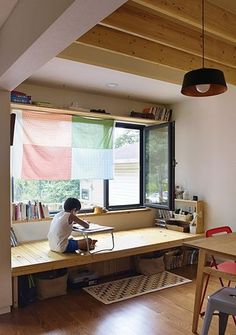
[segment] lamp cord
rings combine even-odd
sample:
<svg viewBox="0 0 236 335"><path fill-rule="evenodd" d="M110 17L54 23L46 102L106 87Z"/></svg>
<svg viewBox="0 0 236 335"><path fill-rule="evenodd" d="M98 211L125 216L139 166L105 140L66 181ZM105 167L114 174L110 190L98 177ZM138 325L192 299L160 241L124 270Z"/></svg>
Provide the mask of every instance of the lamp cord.
<svg viewBox="0 0 236 335"><path fill-rule="evenodd" d="M205 66L205 57L204 59L205 55L205 17L204 4L204 0L202 0L202 68L206 67Z"/></svg>

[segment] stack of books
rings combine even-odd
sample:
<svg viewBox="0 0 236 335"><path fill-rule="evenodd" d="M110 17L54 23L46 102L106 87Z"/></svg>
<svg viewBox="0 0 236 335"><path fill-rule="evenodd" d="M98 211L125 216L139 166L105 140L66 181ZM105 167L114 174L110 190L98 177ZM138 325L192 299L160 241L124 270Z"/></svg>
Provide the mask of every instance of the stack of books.
<svg viewBox="0 0 236 335"><path fill-rule="evenodd" d="M143 110L143 114L149 115L153 115L153 119L160 121L167 122L169 122L171 120L172 110L168 108L158 106L160 107L154 107L146 108Z"/></svg>
<svg viewBox="0 0 236 335"><path fill-rule="evenodd" d="M165 210L159 209L158 212L158 218L155 219L155 225L161 227L166 227L166 222L171 219L172 213L170 211L163 209Z"/></svg>
<svg viewBox="0 0 236 335"><path fill-rule="evenodd" d="M20 202L18 203L12 203L12 220L15 221L27 221L37 219L41 219L48 218L50 217L49 212L48 206L41 203L42 202L37 201L33 203L29 202L27 203Z"/></svg>
<svg viewBox="0 0 236 335"><path fill-rule="evenodd" d="M22 92L16 91L11 91L11 102L19 103L30 104L31 104L31 96L29 96Z"/></svg>

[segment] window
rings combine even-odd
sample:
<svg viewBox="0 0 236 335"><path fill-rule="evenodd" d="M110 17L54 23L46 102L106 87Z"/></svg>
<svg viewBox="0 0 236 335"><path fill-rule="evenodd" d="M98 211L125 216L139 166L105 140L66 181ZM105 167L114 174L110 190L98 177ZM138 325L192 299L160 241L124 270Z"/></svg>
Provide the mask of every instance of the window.
<svg viewBox="0 0 236 335"><path fill-rule="evenodd" d="M103 180L90 180L86 179L80 180L62 180L58 181L50 180L25 180L17 178L13 178L13 201L16 202L28 203L29 201L32 203L39 201L48 206L49 212L52 213L56 212L62 209L62 205L66 198L71 197L75 197L79 199L82 206L81 210L91 210L96 205L103 206Z"/></svg>
<svg viewBox="0 0 236 335"><path fill-rule="evenodd" d="M46 115L40 121L43 126L40 130L42 134L38 131L38 127L35 123L38 119L32 111L27 119L27 128L33 127L23 136L26 140L26 154L19 143L18 132L15 131L16 138L13 148L13 169L18 170L13 179L13 201L26 203L39 201L48 206L51 213L58 211L62 208L63 201L69 197L77 197L81 202L83 211L90 211L96 206L104 206L110 210L126 208L136 208L145 205L152 207L171 208L173 192L173 177L172 158L174 154L173 147L173 127L167 124L156 127L146 127L139 125L123 123L117 123L113 129L113 159L111 155L111 134L112 124L94 120L90 123L80 118L70 120L68 125L68 116L61 117L57 115L53 117ZM75 149L84 155L91 151L92 155L83 161L84 178L79 178L78 171L71 165L71 170L62 169L61 165L65 167L65 159L63 155L53 162L53 167L46 166L39 162L46 154L47 162L51 162L50 156L52 149L44 150L47 145L46 138L49 132L51 142L55 140L52 134L52 128L58 130L55 136L59 139L57 148L61 151L65 143L69 143L71 134L74 130L83 131L90 127L99 127L99 132L103 138L100 142L94 135L98 130L90 132L92 136L91 141L85 141L84 134L80 141L75 137L71 138L77 146L83 141L86 147ZM96 178L97 171L98 157L102 157L99 169L103 169L110 177L113 173L113 179L105 180ZM31 173L27 179L19 171L19 157L22 161L22 166L27 166L27 173ZM69 178L54 178L54 166L60 176L66 171ZM33 165L32 151L29 147L33 145L39 147L35 155L36 159ZM71 123L72 127L68 134L63 134L64 142L60 132L65 132L65 128L69 129ZM44 178L46 167L50 173L49 178ZM43 178L36 178L36 172L39 177L41 173ZM72 149L71 163L74 158ZM60 128L56 126L56 122L59 122ZM51 122L49 127L45 122ZM70 149L70 143L66 147ZM105 156L102 154L105 148ZM77 165L81 161L77 159ZM102 164L106 160L107 165ZM90 172L90 165L93 171ZM109 170L105 167L109 165Z"/></svg>
<svg viewBox="0 0 236 335"><path fill-rule="evenodd" d="M115 146L114 153L114 179L107 181L107 202L106 206L110 209L122 207L122 208L129 207L135 207L143 205L141 192L142 188L142 150L143 126L118 123L115 129L115 137L114 142Z"/></svg>
<svg viewBox="0 0 236 335"><path fill-rule="evenodd" d="M145 205L152 207L174 209L174 201L173 197L174 193L174 166L175 168L174 159L174 123L170 123L149 127L145 129L145 200L144 198Z"/></svg>

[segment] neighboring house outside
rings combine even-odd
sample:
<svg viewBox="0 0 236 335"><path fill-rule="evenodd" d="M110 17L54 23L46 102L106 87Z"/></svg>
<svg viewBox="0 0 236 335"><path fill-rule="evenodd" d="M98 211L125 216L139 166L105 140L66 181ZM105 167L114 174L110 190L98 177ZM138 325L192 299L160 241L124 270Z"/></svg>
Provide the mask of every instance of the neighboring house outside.
<svg viewBox="0 0 236 335"><path fill-rule="evenodd" d="M139 203L139 144L137 141L136 143L128 144L119 148L114 149L114 158L115 162L114 167L114 179L110 181L110 205L114 205L135 204ZM101 186L102 180L81 180L80 187L81 201L84 207L90 208L97 205L101 205L103 201L103 194L101 194L102 184Z"/></svg>

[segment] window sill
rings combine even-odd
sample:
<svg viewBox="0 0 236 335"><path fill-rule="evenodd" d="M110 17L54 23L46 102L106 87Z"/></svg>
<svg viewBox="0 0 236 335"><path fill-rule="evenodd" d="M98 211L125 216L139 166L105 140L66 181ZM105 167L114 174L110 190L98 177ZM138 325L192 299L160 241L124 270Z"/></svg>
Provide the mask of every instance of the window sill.
<svg viewBox="0 0 236 335"><path fill-rule="evenodd" d="M93 216L103 216L121 214L128 214L136 212L146 211L150 211L152 209L145 207L147 208L139 208L123 210L112 211L108 211L103 213L99 213L99 214L91 212L92 213L87 213L79 214L79 217L84 218L82 217Z"/></svg>
<svg viewBox="0 0 236 335"><path fill-rule="evenodd" d="M18 221L13 220L12 223L12 224L25 223L31 223L40 222L51 221L52 219L52 217L48 218L38 219L34 219L26 220L28 219L22 220L16 220Z"/></svg>
<svg viewBox="0 0 236 335"><path fill-rule="evenodd" d="M81 218L84 218L94 216L102 216L113 215L128 214L138 212L142 212L151 211L151 208L147 208L147 207L145 208L140 208L124 210L110 211L98 214L92 212L90 213L85 213L77 215ZM30 223L41 222L50 221L52 220L52 216L51 218L38 219L26 220L12 221L12 224L25 223Z"/></svg>

